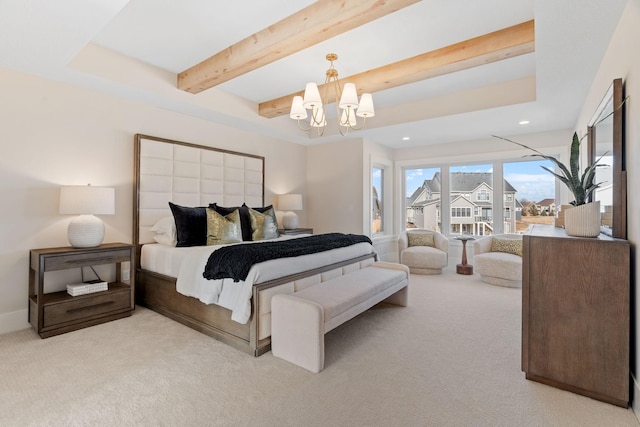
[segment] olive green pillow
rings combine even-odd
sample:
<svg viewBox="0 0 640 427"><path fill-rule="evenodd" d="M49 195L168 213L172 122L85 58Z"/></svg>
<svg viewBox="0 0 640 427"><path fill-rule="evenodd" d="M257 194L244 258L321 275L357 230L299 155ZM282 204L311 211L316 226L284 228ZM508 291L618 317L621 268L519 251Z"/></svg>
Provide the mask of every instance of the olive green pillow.
<svg viewBox="0 0 640 427"><path fill-rule="evenodd" d="M408 247L415 246L426 246L435 247L434 234L431 232L407 232L408 242Z"/></svg>
<svg viewBox="0 0 640 427"><path fill-rule="evenodd" d="M501 238L497 237L493 237L491 244L491 252L500 252L513 254L522 257L522 240L518 239Z"/></svg>
<svg viewBox="0 0 640 427"><path fill-rule="evenodd" d="M248 207L252 234L252 241L273 239L279 237L278 226L274 209L271 207L262 213Z"/></svg>
<svg viewBox="0 0 640 427"><path fill-rule="evenodd" d="M242 242L242 236L239 210L237 209L225 216L223 216L211 208L206 208L207 222L207 245L215 245Z"/></svg>

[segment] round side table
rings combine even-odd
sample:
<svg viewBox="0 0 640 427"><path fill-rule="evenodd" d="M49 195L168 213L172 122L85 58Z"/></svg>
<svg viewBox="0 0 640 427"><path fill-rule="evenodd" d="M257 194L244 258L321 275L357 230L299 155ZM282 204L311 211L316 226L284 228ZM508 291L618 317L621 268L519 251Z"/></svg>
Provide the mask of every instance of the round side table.
<svg viewBox="0 0 640 427"><path fill-rule="evenodd" d="M455 236L454 238L461 241L463 246L462 253L462 258L461 263L456 265L456 273L464 275L473 275L473 266L468 264L467 263L466 245L467 241L476 239L472 236L466 235Z"/></svg>

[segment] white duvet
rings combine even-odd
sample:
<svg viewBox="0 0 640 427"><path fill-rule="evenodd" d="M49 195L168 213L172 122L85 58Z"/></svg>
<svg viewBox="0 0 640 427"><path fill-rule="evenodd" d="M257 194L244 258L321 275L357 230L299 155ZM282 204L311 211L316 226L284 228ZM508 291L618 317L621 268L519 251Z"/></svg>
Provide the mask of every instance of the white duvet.
<svg viewBox="0 0 640 427"><path fill-rule="evenodd" d="M207 246L186 248L171 248L179 250L182 255L179 264L176 287L178 292L184 295L197 298L205 304L217 304L232 311L232 320L243 324L247 322L251 314L251 301L253 284L259 283L331 264L355 257L372 253L374 249L370 243L358 243L354 245L318 253L289 258L283 258L266 261L252 266L245 281L234 282L233 279L211 280L203 278L203 273L210 254L217 249L226 245ZM279 240L302 237L302 235L280 236ZM143 268L154 270L143 265ZM261 242L252 242L253 245Z"/></svg>

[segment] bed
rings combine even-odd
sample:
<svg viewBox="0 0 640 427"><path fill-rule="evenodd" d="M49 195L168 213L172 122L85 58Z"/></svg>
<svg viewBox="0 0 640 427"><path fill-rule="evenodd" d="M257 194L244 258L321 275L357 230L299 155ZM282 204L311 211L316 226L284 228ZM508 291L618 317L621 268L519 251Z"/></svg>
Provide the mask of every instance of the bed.
<svg viewBox="0 0 640 427"><path fill-rule="evenodd" d="M281 258L260 263L252 267L247 278L238 282L231 279L208 281L202 278L202 269L214 247L200 246L176 247L158 242L158 225L174 216L168 202L177 206L200 207L216 204L220 206L255 206L257 210L264 207L264 157L138 134L134 142L134 201L133 238L136 249L136 303L146 307L256 357L270 350L270 298L277 293L291 293L299 289L366 266L377 258L373 245L362 243L329 250L325 252L293 258ZM299 235L278 237L275 241L306 237Z"/></svg>

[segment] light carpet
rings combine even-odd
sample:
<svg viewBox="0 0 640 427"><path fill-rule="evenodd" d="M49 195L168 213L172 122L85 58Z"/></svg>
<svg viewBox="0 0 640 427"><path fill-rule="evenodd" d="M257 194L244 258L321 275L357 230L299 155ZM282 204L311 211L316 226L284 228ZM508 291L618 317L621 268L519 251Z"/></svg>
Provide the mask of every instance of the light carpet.
<svg viewBox="0 0 640 427"><path fill-rule="evenodd" d="M270 352L256 359L140 306L132 317L42 340L30 329L0 336L0 425L5 426L576 426L639 426L632 411L527 380L520 367L521 331L521 290L487 285L474 276L459 276L449 267L442 276L410 276L410 305L405 308L381 304L326 335L326 368L316 375L273 356Z"/></svg>

